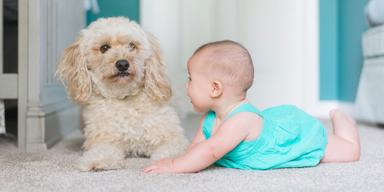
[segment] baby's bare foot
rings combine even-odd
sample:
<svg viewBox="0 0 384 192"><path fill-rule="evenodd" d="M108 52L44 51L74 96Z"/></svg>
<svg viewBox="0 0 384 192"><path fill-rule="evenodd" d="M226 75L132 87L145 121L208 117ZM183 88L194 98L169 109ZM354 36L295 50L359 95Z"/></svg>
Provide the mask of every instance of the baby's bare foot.
<svg viewBox="0 0 384 192"><path fill-rule="evenodd" d="M353 160L354 161L359 159L360 155L360 141L359 137L358 128L354 119L345 113L339 110L335 109L331 110L329 114L332 121L334 132L335 137L333 138L339 138L339 140L342 139L348 142L350 142L350 144L348 148L350 149L349 153L350 153L354 156L347 161Z"/></svg>
<svg viewBox="0 0 384 192"><path fill-rule="evenodd" d="M356 123L356 121L351 117L345 113L337 109L335 109L330 111L330 115L332 122L334 130L334 134L337 136L342 138L352 143L356 143L359 147L359 142L358 129Z"/></svg>

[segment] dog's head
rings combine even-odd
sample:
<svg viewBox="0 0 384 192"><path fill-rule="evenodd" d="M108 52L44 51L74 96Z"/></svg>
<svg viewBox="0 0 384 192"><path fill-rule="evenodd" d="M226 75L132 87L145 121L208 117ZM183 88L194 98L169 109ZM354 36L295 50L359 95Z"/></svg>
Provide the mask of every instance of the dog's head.
<svg viewBox="0 0 384 192"><path fill-rule="evenodd" d="M123 99L123 98L136 95L142 91L146 92L153 100L161 103L169 100L171 94L171 90L166 78L165 71L165 66L158 42L151 34L147 33L135 22L123 17L114 17L112 18L103 18L91 23L87 29L82 30L77 40L67 48L65 50L57 71L59 78L65 82L70 96L75 101L81 103L87 103L92 95L99 95L108 98L112 98Z"/></svg>

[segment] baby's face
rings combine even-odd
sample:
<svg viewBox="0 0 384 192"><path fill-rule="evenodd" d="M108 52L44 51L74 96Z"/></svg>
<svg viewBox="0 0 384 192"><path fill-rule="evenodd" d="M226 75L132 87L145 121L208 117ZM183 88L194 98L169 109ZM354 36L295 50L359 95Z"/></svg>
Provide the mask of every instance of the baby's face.
<svg viewBox="0 0 384 192"><path fill-rule="evenodd" d="M210 93L209 95L210 87L210 82L208 78L203 74L206 74L202 72L204 69L204 65L201 56L197 55L195 55L190 58L188 62L188 81L186 85L187 90L187 94L190 99L193 106L196 111L201 112L203 113L208 111L210 106Z"/></svg>

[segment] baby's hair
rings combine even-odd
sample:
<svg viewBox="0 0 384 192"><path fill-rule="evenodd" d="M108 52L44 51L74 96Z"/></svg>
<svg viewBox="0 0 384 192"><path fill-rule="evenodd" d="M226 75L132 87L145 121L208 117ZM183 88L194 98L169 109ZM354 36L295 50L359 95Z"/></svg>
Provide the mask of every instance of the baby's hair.
<svg viewBox="0 0 384 192"><path fill-rule="evenodd" d="M237 42L230 40L222 40L208 43L201 46L195 51L193 55L201 53L207 53L204 68L212 75L218 74L225 77L223 80L227 82L224 83L235 83L234 85L240 85L245 93L252 85L254 76L254 71L252 59L248 51L244 46Z"/></svg>

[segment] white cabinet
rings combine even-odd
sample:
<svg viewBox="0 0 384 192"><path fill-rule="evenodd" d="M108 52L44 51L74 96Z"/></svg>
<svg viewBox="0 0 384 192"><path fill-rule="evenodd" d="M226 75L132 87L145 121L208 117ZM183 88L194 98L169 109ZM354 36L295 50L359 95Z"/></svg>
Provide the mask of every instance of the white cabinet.
<svg viewBox="0 0 384 192"><path fill-rule="evenodd" d="M80 125L80 116L79 109L75 107L67 98L66 94L60 82L56 81L54 75L57 63L64 47L68 46L70 42L74 41L79 32L85 25L85 17L83 7L83 1L73 0L19 0L19 45L18 60L19 69L17 79L18 86L15 86L18 102L18 146L21 151L29 151L44 150L58 141L66 134Z"/></svg>

